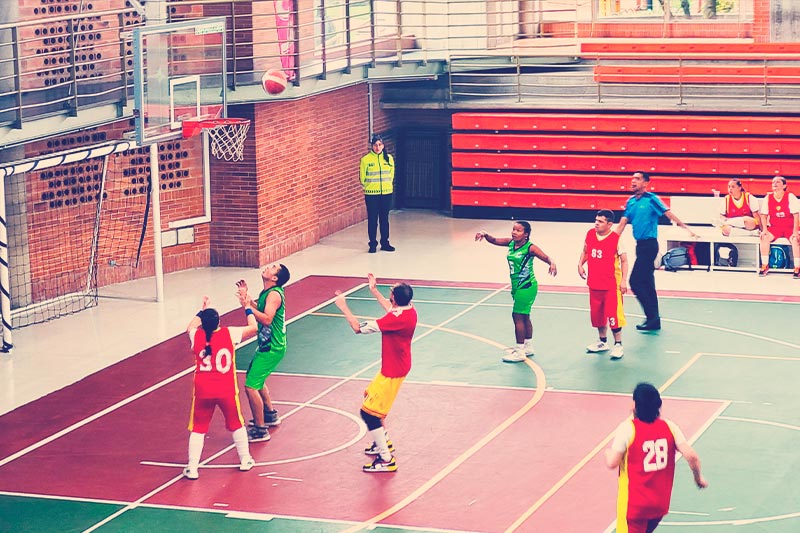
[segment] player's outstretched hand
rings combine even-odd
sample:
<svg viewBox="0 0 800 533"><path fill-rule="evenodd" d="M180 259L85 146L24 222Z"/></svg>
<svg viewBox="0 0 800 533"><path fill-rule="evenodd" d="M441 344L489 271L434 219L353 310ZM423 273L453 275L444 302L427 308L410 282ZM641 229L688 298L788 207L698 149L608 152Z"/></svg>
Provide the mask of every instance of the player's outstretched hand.
<svg viewBox="0 0 800 533"><path fill-rule="evenodd" d="M370 290L372 290L376 289L377 284L376 279L373 273L368 273L367 278Z"/></svg>
<svg viewBox="0 0 800 533"><path fill-rule="evenodd" d="M708 487L709 485L708 481L702 476L699 476L695 481L698 488L703 489Z"/></svg>
<svg viewBox="0 0 800 533"><path fill-rule="evenodd" d="M203 310L207 309L210 305L211 301L209 296L205 295L202 297L201 310Z"/></svg>
<svg viewBox="0 0 800 533"><path fill-rule="evenodd" d="M557 268L555 262L551 261L550 266L549 264L549 269L548 271L550 275L554 277L557 276Z"/></svg>
<svg viewBox="0 0 800 533"><path fill-rule="evenodd" d="M487 232L483 230L480 231L475 234L475 242L483 240L487 234Z"/></svg>

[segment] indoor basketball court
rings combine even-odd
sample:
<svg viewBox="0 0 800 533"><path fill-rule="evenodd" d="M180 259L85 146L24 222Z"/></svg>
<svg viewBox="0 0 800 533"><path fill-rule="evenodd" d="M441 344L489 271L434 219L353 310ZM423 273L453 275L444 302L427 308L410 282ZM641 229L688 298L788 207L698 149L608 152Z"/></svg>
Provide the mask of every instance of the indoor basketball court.
<svg viewBox="0 0 800 533"><path fill-rule="evenodd" d="M661 301L665 331L653 335L626 333L623 360L585 353L585 338L572 332L588 330L588 296L580 289L543 288L534 307L537 355L518 365L499 362L510 327L510 297L504 284L412 281L420 320L413 345L414 365L387 423L399 466L397 473L362 473L368 439L358 413L363 390L378 368L380 338L355 336L331 301L335 290L347 291L350 306L359 317L377 316L380 310L360 277L310 276L286 287L291 316L288 353L277 373L267 381L283 420L268 441L249 445L257 467L243 474L219 415L208 433L198 481L183 479L192 375L183 334L0 418L4 438L0 448L0 526L6 531L42 531L57 523L59 531L355 531L613 531L617 473L605 468L603 454L617 425L631 410L630 390L641 379L657 385L666 399L662 414L678 423L700 454L710 489L696 491L688 467L679 460L671 511L662 525L676 531L794 531L800 508L785 482L799 473L792 459L799 426L792 386L798 375L800 346L780 339L790 322L789 303L738 301L734 309L725 299L698 299L676 294ZM254 350L250 343L237 350L237 367L245 369ZM240 309L223 317L231 325L245 322ZM744 312L748 327L733 328ZM385 293L392 280L380 280Z"/></svg>

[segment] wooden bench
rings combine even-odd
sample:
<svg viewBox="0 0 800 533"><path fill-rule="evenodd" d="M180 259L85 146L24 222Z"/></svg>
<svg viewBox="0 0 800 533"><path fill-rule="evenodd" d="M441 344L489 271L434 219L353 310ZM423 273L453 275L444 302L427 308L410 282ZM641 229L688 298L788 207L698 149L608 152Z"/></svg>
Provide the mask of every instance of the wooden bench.
<svg viewBox="0 0 800 533"><path fill-rule="evenodd" d="M732 270L758 272L760 260L760 238L757 231L751 232L735 229L729 237L722 235L721 229L712 225L719 219L720 197L690 197L672 196L669 203L670 209L677 217L691 228L694 233L698 235L698 239L693 239L686 230L674 225L659 231L659 240L663 251L679 246L686 242L709 243L710 253L710 270ZM738 251L738 263L736 267L720 266L714 264L715 249L717 245L723 243L735 245ZM789 245L789 241L784 238L776 240L773 244ZM792 272L791 268L786 269L773 269L770 271L785 272Z"/></svg>

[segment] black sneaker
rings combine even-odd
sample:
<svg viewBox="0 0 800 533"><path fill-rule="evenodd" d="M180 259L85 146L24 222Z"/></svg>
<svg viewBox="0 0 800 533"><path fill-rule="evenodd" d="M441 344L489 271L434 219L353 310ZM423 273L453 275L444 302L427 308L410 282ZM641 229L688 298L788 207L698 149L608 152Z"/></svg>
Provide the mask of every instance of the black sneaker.
<svg viewBox="0 0 800 533"><path fill-rule="evenodd" d="M392 252L396 250L397 249L388 243L385 244L381 245L381 250L383 251Z"/></svg>
<svg viewBox="0 0 800 533"><path fill-rule="evenodd" d="M376 253L377 251L377 245L370 245L368 251L368 253Z"/></svg>
<svg viewBox="0 0 800 533"><path fill-rule="evenodd" d="M270 435L267 426L250 426L247 431L248 435L248 442L259 442L266 441L270 440Z"/></svg>
<svg viewBox="0 0 800 533"><path fill-rule="evenodd" d="M278 414L277 410L268 411L270 410L264 410L264 417L265 425L269 427L281 425L281 420Z"/></svg>
<svg viewBox="0 0 800 533"><path fill-rule="evenodd" d="M393 455L389 461L384 460L379 456L377 456L372 463L369 463L363 466L363 471L372 473L375 472L393 472L397 470L397 465L396 460Z"/></svg>
<svg viewBox="0 0 800 533"><path fill-rule="evenodd" d="M661 329L660 319L655 319L646 321L641 324L637 325L636 328L639 331L657 331Z"/></svg>

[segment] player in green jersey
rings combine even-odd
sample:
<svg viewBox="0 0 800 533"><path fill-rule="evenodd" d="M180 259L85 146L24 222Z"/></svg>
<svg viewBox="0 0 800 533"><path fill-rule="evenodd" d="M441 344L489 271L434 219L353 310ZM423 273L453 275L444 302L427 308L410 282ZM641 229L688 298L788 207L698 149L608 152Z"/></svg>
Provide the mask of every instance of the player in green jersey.
<svg viewBox="0 0 800 533"><path fill-rule="evenodd" d="M549 275L557 276L557 270L555 262L539 247L530 242L531 225L525 221L518 221L513 224L511 237L496 238L483 231L478 232L475 237L476 241L485 240L492 244L509 248L507 258L510 271L511 293L514 303L512 314L515 329L516 345L507 352L502 361L509 362L520 362L525 360L526 356L532 356L534 352L532 342L532 325L530 317L530 312L538 291L538 283L535 277L533 266L533 259L538 258L549 265Z"/></svg>
<svg viewBox="0 0 800 533"><path fill-rule="evenodd" d="M265 382L267 378L276 368L285 355L286 345L285 300L283 286L289 280L290 274L286 266L281 264L267 266L262 272L263 289L256 302L249 296L246 281L240 280L237 284L239 292L250 301L258 326L258 347L246 375L245 389L253 417L252 425L248 428L248 437L251 442L265 441L270 439L268 427L280 424L280 419L277 412L274 408Z"/></svg>

